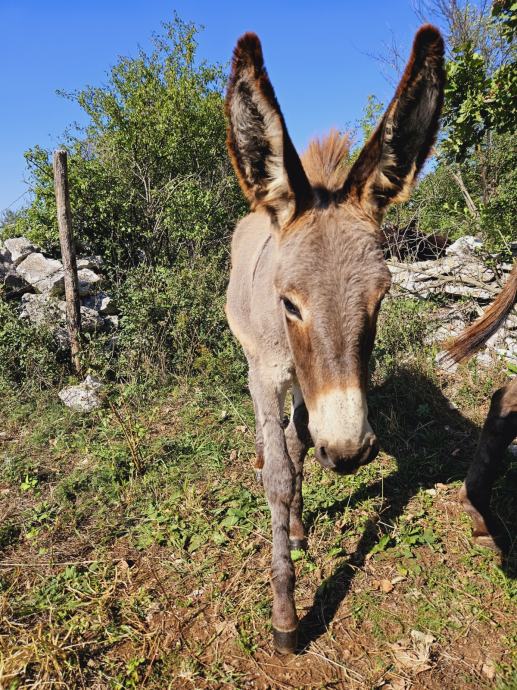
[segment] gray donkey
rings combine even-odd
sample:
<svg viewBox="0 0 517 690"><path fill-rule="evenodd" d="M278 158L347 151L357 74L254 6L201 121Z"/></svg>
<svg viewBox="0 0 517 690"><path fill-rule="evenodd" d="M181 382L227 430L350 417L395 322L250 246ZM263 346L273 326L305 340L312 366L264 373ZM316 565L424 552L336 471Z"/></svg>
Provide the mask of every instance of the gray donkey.
<svg viewBox="0 0 517 690"><path fill-rule="evenodd" d="M444 89L443 41L437 29L427 24L418 31L406 69L387 111L349 170L347 141L334 133L323 142L312 142L302 162L291 141L264 64L260 40L250 32L240 38L235 49L226 102L229 153L243 191L253 211L238 224L232 240L232 265L225 312L231 329L243 348L249 364L249 384L255 410L257 463L271 511L273 541L271 579L273 592L272 618L275 648L282 653L296 651L298 620L294 600L295 575L289 549L304 546L306 537L302 520L302 462L312 441L320 465L346 475L374 459L378 451L377 439L369 423L366 396L368 362L373 346L380 303L390 286L390 275L382 254L380 224L387 205L407 199L415 179L431 149L437 131ZM292 389L292 416L286 429L283 423L285 395Z"/></svg>

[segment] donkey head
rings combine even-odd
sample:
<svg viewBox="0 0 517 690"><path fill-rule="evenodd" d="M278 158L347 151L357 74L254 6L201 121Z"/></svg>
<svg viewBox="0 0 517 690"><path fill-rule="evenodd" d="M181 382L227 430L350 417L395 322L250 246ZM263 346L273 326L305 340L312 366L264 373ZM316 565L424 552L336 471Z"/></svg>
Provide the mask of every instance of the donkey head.
<svg viewBox="0 0 517 690"><path fill-rule="evenodd" d="M310 180L291 141L264 64L260 42L255 34L244 34L235 50L226 103L228 121L228 148L239 182L253 209L269 213L274 229L276 258L275 287L299 381L309 413L309 427L321 465L348 474L377 455L377 441L368 420L366 397L367 369L375 337L377 316L382 299L390 287L390 275L381 250L380 223L388 204L407 199L415 179L430 150L437 131L444 86L443 41L437 29L427 24L418 31L407 67L386 113L345 177L330 170L324 180Z"/></svg>

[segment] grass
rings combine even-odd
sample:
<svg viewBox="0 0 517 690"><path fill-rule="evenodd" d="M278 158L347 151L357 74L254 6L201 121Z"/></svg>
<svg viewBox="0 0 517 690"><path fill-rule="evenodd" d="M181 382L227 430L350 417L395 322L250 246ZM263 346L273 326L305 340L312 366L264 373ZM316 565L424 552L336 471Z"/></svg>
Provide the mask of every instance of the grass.
<svg viewBox="0 0 517 690"><path fill-rule="evenodd" d="M469 523L455 497L474 448L492 390L503 382L505 372L481 373L471 365L457 375L440 379L432 369L433 352L413 350L404 360L396 355L396 337L381 334L370 398L373 425L384 445L380 458L353 477L342 478L326 473L309 456L304 487L306 524L309 528L309 552L294 552L303 652L294 657L278 658L271 648L269 569L270 543L268 508L261 488L253 482L253 410L245 388L200 381L178 382L168 389L114 388L105 407L85 418L68 411L51 392L23 400L6 390L0 422L0 687L5 688L334 688L515 688L517 675L515 607L517 589L511 565L502 568L495 555L472 545ZM505 480L498 483L494 500L507 527L514 530L516 462L509 457ZM418 635L431 636L424 655Z"/></svg>

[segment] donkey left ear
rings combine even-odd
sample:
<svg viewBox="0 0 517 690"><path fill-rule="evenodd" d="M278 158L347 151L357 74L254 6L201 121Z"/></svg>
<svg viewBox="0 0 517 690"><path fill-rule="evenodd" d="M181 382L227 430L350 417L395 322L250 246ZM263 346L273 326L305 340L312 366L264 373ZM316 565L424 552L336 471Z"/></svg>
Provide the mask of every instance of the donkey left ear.
<svg viewBox="0 0 517 690"><path fill-rule="evenodd" d="M437 28L424 24L416 34L411 55L394 97L375 131L365 145L351 169L342 191L343 198L349 198L359 205L368 215L379 222L389 204L407 200L417 175L426 159L435 140L443 99L445 79L444 60L444 42Z"/></svg>

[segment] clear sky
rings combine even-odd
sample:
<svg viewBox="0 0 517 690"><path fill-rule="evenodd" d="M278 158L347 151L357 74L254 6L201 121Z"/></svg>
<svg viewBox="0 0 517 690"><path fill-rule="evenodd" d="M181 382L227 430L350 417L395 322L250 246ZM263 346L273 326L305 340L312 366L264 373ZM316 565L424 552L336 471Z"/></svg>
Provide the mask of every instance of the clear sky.
<svg viewBox="0 0 517 690"><path fill-rule="evenodd" d="M385 102L392 96L392 88L372 54L381 53L394 37L406 55L419 22L412 9L411 0L263 0L256 2L241 0L87 0L0 0L0 212L12 203L13 210L28 201L28 195L14 201L27 190L24 151L36 144L50 149L59 145L61 132L74 121L84 122L80 108L55 94L57 89L70 90L103 83L108 69L120 55L134 55L139 45L147 49L152 31L159 31L161 23L172 18L175 9L182 18L206 26L199 39L199 57L227 64L238 35L250 29L261 37L267 66L295 145L302 150L312 136L323 133L333 126L344 130L359 118L369 94L374 93Z"/></svg>

